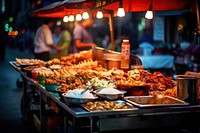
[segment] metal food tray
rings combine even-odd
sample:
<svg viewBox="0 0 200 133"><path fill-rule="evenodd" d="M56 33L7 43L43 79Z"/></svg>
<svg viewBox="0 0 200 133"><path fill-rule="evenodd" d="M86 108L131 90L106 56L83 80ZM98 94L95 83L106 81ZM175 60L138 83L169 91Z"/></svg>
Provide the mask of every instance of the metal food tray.
<svg viewBox="0 0 200 133"><path fill-rule="evenodd" d="M127 96L123 98L125 99L125 100L130 103L138 107L144 108L145 107L164 107L179 106L186 105L190 104L186 102L169 96Z"/></svg>
<svg viewBox="0 0 200 133"><path fill-rule="evenodd" d="M30 63L32 64L19 64L15 62L13 64L18 67L21 67L22 69L29 66L35 66L39 64Z"/></svg>
<svg viewBox="0 0 200 133"><path fill-rule="evenodd" d="M107 110L93 110L95 111L90 110L84 106L86 106L86 104L80 104L81 106L82 107L86 110L90 112L100 112L104 111L102 112L109 111L124 111L131 110L135 110L139 109L135 107L131 104L123 100L118 100L114 101L107 101L110 102L114 102L118 104L124 104L128 106L130 108L126 109L121 109ZM102 102L102 103L105 101L99 101L97 102Z"/></svg>
<svg viewBox="0 0 200 133"><path fill-rule="evenodd" d="M20 67L20 64L16 63L16 61L13 61L13 64L18 67Z"/></svg>

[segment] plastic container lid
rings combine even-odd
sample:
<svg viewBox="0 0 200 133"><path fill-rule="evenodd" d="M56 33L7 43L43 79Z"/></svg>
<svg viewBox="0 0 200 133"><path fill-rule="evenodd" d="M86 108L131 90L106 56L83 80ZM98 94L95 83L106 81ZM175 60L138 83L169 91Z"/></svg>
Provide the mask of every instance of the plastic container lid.
<svg viewBox="0 0 200 133"><path fill-rule="evenodd" d="M129 42L129 40L123 40L123 42Z"/></svg>

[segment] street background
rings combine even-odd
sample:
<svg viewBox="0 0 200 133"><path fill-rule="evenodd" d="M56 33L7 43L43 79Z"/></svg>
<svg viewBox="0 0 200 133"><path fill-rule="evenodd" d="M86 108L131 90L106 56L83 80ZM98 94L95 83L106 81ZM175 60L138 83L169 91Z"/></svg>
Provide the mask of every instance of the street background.
<svg viewBox="0 0 200 133"><path fill-rule="evenodd" d="M9 65L9 61L14 61L16 57L21 58L31 58L34 56L26 51L20 51L17 49L8 49L7 47L6 52L5 60L0 62L0 103L1 107L0 112L0 132L5 133L32 133L36 133L37 131L32 123L23 121L20 109L20 104L21 98L23 91L22 87L17 88L16 84L17 80L21 80L20 74Z"/></svg>

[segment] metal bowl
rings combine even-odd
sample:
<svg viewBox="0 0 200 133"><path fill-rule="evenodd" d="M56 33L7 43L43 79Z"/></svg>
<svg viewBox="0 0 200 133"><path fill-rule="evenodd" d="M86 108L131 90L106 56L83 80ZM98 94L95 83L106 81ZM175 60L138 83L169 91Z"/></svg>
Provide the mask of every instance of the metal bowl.
<svg viewBox="0 0 200 133"><path fill-rule="evenodd" d="M64 97L61 95L66 92L64 91L62 91L58 89L58 88L57 86L56 91L59 95L61 101L64 101Z"/></svg>
<svg viewBox="0 0 200 133"><path fill-rule="evenodd" d="M125 95L126 91L121 91L120 89L120 93L116 94L103 94L98 92L96 93L98 97L102 98L106 100L115 100L119 99L124 98L124 93Z"/></svg>
<svg viewBox="0 0 200 133"><path fill-rule="evenodd" d="M57 92L57 87L58 89L59 84L51 84L45 83L45 89L48 91L53 92Z"/></svg>
<svg viewBox="0 0 200 133"><path fill-rule="evenodd" d="M67 97L66 95L67 93L66 92L62 94L63 97L65 102L71 105L76 105L83 104L89 102L91 102L97 99L99 97L89 98L81 98Z"/></svg>
<svg viewBox="0 0 200 133"><path fill-rule="evenodd" d="M43 86L45 87L45 78L42 76L37 76L38 80L38 83Z"/></svg>

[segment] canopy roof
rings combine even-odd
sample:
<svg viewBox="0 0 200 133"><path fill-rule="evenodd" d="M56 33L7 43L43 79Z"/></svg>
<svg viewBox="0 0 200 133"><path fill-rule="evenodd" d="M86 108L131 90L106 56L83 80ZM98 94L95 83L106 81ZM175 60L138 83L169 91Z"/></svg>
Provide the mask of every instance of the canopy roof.
<svg viewBox="0 0 200 133"><path fill-rule="evenodd" d="M45 7L39 9L33 12L33 16L41 17L60 18L61 18L67 15L68 16L72 14L75 15L79 13L83 13L86 10L91 10L96 11L100 10L105 11L113 11L108 13L110 29L111 38L112 46L112 50L115 50L114 41L113 18L112 20L113 12L115 15L119 7L120 0L66 0L62 1L56 2ZM195 9L197 0L147 0L121 0L123 3L123 7L126 13L127 12L136 12L147 11L149 8L152 1L152 9L153 11L157 11L186 10L190 10L194 12L199 8ZM106 14L104 14L104 17L106 17Z"/></svg>
<svg viewBox="0 0 200 133"><path fill-rule="evenodd" d="M45 7L39 9L33 12L33 16L43 17L60 18L65 16L66 15L81 13L86 10L88 9L93 10L112 10L116 13L119 6L119 1L121 0L64 0L66 1L62 1L56 2ZM193 11L195 11L195 0L152 0L153 11L160 11L179 10L183 10L187 9ZM122 0L124 9L125 9L125 12L139 12L148 10L151 2L151 0Z"/></svg>

